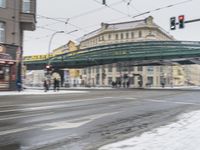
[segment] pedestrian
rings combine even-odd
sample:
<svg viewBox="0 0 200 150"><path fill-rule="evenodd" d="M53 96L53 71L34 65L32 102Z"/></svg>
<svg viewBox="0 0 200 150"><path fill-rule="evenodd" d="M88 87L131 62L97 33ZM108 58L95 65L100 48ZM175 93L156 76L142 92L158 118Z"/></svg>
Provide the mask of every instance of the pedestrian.
<svg viewBox="0 0 200 150"><path fill-rule="evenodd" d="M57 78L56 81L56 87L57 91L59 91L60 83L60 82Z"/></svg>
<svg viewBox="0 0 200 150"><path fill-rule="evenodd" d="M22 89L22 85L20 81L18 80L16 83L17 90L19 93Z"/></svg>
<svg viewBox="0 0 200 150"><path fill-rule="evenodd" d="M165 87L165 83L163 82L161 82L162 89L163 88Z"/></svg>
<svg viewBox="0 0 200 150"><path fill-rule="evenodd" d="M44 85L44 91L47 92L48 90L48 84L47 80L44 80L43 87Z"/></svg>
<svg viewBox="0 0 200 150"><path fill-rule="evenodd" d="M112 83L112 88L116 87L115 86L115 82L113 80L112 82L111 85Z"/></svg>
<svg viewBox="0 0 200 150"><path fill-rule="evenodd" d="M54 78L53 85L54 93L57 89L57 80L58 79Z"/></svg>
<svg viewBox="0 0 200 150"><path fill-rule="evenodd" d="M130 85L130 81L128 79L127 83L127 87L128 89Z"/></svg>

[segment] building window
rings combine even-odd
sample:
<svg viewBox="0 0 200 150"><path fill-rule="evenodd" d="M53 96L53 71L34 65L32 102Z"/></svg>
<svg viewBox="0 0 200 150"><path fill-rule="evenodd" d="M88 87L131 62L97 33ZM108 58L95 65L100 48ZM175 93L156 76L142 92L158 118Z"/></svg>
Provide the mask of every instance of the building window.
<svg viewBox="0 0 200 150"><path fill-rule="evenodd" d="M118 40L118 34L115 34L115 39Z"/></svg>
<svg viewBox="0 0 200 150"><path fill-rule="evenodd" d="M147 66L147 71L149 72L153 72L154 71L154 67L152 66Z"/></svg>
<svg viewBox="0 0 200 150"><path fill-rule="evenodd" d="M121 72L121 65L117 65L116 68L116 70L117 72Z"/></svg>
<svg viewBox="0 0 200 150"><path fill-rule="evenodd" d="M98 74L100 69L99 68L101 67L97 66L96 67L96 73Z"/></svg>
<svg viewBox="0 0 200 150"><path fill-rule="evenodd" d="M97 74L96 75L96 85L99 85L100 77L99 73Z"/></svg>
<svg viewBox="0 0 200 150"><path fill-rule="evenodd" d="M130 38L129 37L129 33L127 31L126 35L126 39Z"/></svg>
<svg viewBox="0 0 200 150"><path fill-rule="evenodd" d="M88 70L88 74L91 74L91 67L89 67Z"/></svg>
<svg viewBox="0 0 200 150"><path fill-rule="evenodd" d="M138 71L143 71L143 67L142 66L138 66Z"/></svg>
<svg viewBox="0 0 200 150"><path fill-rule="evenodd" d="M104 36L102 36L102 41L104 41Z"/></svg>
<svg viewBox="0 0 200 150"><path fill-rule="evenodd" d="M122 70L123 72L127 72L129 70L128 67L123 67Z"/></svg>
<svg viewBox="0 0 200 150"><path fill-rule="evenodd" d="M0 6L1 8L5 8L6 6L6 0L0 0Z"/></svg>
<svg viewBox="0 0 200 150"><path fill-rule="evenodd" d="M129 72L130 70L131 72L134 71L134 67L132 66L130 66L129 68Z"/></svg>
<svg viewBox="0 0 200 150"><path fill-rule="evenodd" d="M109 34L108 37L109 40L111 40L111 34Z"/></svg>
<svg viewBox="0 0 200 150"><path fill-rule="evenodd" d="M108 66L108 72L112 72L112 64L111 64L109 65Z"/></svg>
<svg viewBox="0 0 200 150"><path fill-rule="evenodd" d="M4 22L0 22L0 42L3 43L5 42L5 23Z"/></svg>
<svg viewBox="0 0 200 150"><path fill-rule="evenodd" d="M85 75L87 74L87 73L85 68L83 71L84 76Z"/></svg>
<svg viewBox="0 0 200 150"><path fill-rule="evenodd" d="M134 36L134 32L131 32L131 37L133 40Z"/></svg>
<svg viewBox="0 0 200 150"><path fill-rule="evenodd" d="M139 31L139 38L143 37L142 36L142 31Z"/></svg>
<svg viewBox="0 0 200 150"><path fill-rule="evenodd" d="M125 38L124 37L122 32L121 35L121 39Z"/></svg>
<svg viewBox="0 0 200 150"><path fill-rule="evenodd" d="M31 6L30 4L30 0L23 0L22 11L25 13L30 13L30 7L31 9L30 5Z"/></svg>
<svg viewBox="0 0 200 150"><path fill-rule="evenodd" d="M108 77L108 84L111 85L112 83L112 77Z"/></svg>
<svg viewBox="0 0 200 150"><path fill-rule="evenodd" d="M147 81L148 85L151 85L149 86L153 85L153 77L147 77Z"/></svg>

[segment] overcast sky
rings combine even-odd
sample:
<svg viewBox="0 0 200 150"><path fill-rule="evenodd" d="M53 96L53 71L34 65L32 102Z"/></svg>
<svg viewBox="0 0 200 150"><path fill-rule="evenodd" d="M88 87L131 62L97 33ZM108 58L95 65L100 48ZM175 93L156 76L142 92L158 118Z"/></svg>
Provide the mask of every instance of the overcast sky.
<svg viewBox="0 0 200 150"><path fill-rule="evenodd" d="M106 0L108 7L101 5L101 0L37 0L37 26L35 31L25 32L24 51L24 55L28 55L43 54L48 53L48 47L51 36L55 31L65 31L66 35L62 33L56 35L52 40L51 49L53 49L67 43L70 39L75 41L82 36L100 27L101 22L109 23L113 23L125 21L131 21L140 19L144 19L150 15L154 17L154 22L156 23L172 35L178 40L200 41L200 22L186 24L184 29L178 29L174 31L170 31L169 26L169 19L173 16L177 17L182 14L185 15L185 20L197 19L200 18L200 0ZM152 11L152 12L142 16L134 18L131 17L145 12L150 10L154 10L159 8L163 8L157 11ZM168 5L175 5L172 7L164 8ZM70 32L73 31L71 34L66 34ZM130 2L130 5L127 4Z"/></svg>

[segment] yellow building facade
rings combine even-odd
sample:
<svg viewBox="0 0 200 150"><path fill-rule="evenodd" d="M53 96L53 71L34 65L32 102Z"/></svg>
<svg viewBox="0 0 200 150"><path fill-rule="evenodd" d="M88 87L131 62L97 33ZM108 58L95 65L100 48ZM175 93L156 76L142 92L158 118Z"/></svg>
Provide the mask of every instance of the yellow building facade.
<svg viewBox="0 0 200 150"><path fill-rule="evenodd" d="M182 78L177 74L175 75L176 70L181 70L183 66L175 66L177 67L171 66L131 66L126 63L117 63L113 64L98 66L88 67L81 70L82 84L86 86L110 86L113 81L121 83L121 87L129 81L131 87L138 87L140 83L138 82L142 79L142 87L149 86L161 86L161 82L168 86L172 85L181 84L182 86L182 81L178 80L184 80L182 76ZM113 44L118 43L132 42L160 40L159 41L175 40L170 34L163 30L163 29L153 22L153 17L149 16L149 17L143 20L132 21L128 22L114 23L112 24L102 23L100 28L82 37L80 44L80 50L83 49L96 46ZM176 77L176 79L173 78Z"/></svg>

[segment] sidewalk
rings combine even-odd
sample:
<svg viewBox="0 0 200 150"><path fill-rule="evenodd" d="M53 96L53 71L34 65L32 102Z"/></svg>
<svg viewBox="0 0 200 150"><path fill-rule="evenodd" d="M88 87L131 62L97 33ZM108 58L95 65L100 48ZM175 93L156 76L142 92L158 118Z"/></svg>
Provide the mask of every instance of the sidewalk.
<svg viewBox="0 0 200 150"><path fill-rule="evenodd" d="M16 91L0 91L0 96L4 96L17 95L49 95L53 94L51 95L60 94L67 94L82 93L88 93L88 91L86 91L80 90L82 91L76 90L71 90L67 91L69 90L64 90L55 92L52 90L47 91L49 92L44 92L44 90L32 89L26 89L20 92Z"/></svg>
<svg viewBox="0 0 200 150"><path fill-rule="evenodd" d="M200 86L174 86L172 87L163 87L165 88L159 87L145 87L144 89L160 90L200 90Z"/></svg>
<svg viewBox="0 0 200 150"><path fill-rule="evenodd" d="M199 150L200 144L200 115L200 111L198 110L199 111L195 111L188 113L183 114L178 117L178 121L165 126L162 126L158 128L152 130L148 132L144 132L143 134L121 141L111 144L106 145L98 149L101 150Z"/></svg>

